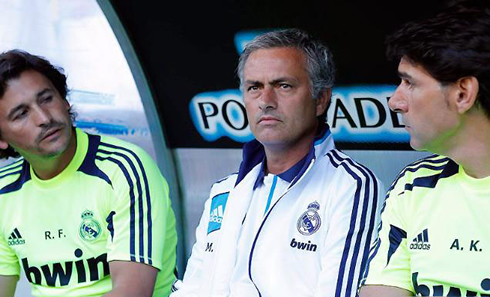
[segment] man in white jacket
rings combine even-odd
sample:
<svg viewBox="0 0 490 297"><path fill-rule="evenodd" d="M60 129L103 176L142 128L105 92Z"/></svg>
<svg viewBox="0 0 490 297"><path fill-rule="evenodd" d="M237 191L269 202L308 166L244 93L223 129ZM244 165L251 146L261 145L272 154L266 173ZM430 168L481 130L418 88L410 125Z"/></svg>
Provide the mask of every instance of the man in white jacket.
<svg viewBox="0 0 490 297"><path fill-rule="evenodd" d="M329 105L334 77L334 66L331 54L327 47L296 28L262 34L248 44L240 57L238 72L250 127L256 139L246 144L243 150L243 159L238 172L216 182L213 186L198 228L196 232L197 241L193 248L183 281L175 283L173 296L247 296L355 296L362 271L366 263L370 245L379 217L379 211L384 190L372 172L336 149L325 117Z"/></svg>

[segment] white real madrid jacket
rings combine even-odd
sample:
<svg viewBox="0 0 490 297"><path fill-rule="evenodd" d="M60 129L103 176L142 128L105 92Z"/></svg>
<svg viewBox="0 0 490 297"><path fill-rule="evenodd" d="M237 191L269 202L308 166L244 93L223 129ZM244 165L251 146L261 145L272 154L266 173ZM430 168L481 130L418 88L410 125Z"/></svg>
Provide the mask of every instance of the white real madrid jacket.
<svg viewBox="0 0 490 297"><path fill-rule="evenodd" d="M275 296L325 296L334 297L355 296L363 269L366 264L372 239L376 237L375 233L384 196L384 189L372 172L336 149L328 127L316 140L303 168L278 200L272 205L264 216L259 229L254 235L252 248L248 252L247 273L256 290L233 294L234 297ZM239 172L222 179L213 185L196 233L196 241L189 259L183 281L175 283L173 296L230 297L230 282L237 258L237 244L243 222L247 212L264 155L263 147L255 140L244 146L244 157Z"/></svg>

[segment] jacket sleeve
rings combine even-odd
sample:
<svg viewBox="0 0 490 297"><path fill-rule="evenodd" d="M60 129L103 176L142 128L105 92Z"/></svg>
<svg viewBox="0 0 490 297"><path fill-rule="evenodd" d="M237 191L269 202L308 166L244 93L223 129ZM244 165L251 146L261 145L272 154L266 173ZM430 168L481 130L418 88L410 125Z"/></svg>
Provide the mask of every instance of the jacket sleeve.
<svg viewBox="0 0 490 297"><path fill-rule="evenodd" d="M206 201L203 213L201 217L200 222L196 230L196 242L193 247L191 255L187 263L186 270L182 281L178 280L174 283L173 292L170 296L173 297L180 297L184 296L191 297L196 297L200 296L199 291L205 275L207 272L204 268L204 254L212 251L212 245L208 251L206 251L207 243L207 232L210 214L211 197Z"/></svg>
<svg viewBox="0 0 490 297"><path fill-rule="evenodd" d="M342 162L347 164L338 163L338 169L345 173L331 181L334 186L328 194L333 197L325 215L328 220L328 229L324 242L321 258L321 269L314 296L352 297L356 296L360 280L368 259L370 245L376 236L376 230L379 220L379 215L384 195L384 187L368 169L354 163Z"/></svg>

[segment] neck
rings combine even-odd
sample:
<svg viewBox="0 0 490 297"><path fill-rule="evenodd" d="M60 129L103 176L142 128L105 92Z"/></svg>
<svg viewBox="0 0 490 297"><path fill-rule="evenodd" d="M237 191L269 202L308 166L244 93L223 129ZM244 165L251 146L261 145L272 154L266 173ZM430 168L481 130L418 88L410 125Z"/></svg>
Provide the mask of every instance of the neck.
<svg viewBox="0 0 490 297"><path fill-rule="evenodd" d="M482 113L477 114L479 115L468 118L463 129L458 135L455 141L458 145L453 145L443 154L449 157L461 166L462 166L467 174L475 178L484 178L490 176L490 132L490 119Z"/></svg>
<svg viewBox="0 0 490 297"><path fill-rule="evenodd" d="M77 145L76 138L76 134L74 130L73 132L68 147L60 154L55 156L36 158L26 158L32 167L37 177L43 180L51 179L61 173L69 164L73 158L75 154Z"/></svg>
<svg viewBox="0 0 490 297"><path fill-rule="evenodd" d="M308 154L313 144L314 135L308 137L307 141L300 142L293 147L282 147L264 146L265 150L266 157L267 163L266 162L267 167L266 172L269 173L276 174L276 175L284 172L293 166Z"/></svg>

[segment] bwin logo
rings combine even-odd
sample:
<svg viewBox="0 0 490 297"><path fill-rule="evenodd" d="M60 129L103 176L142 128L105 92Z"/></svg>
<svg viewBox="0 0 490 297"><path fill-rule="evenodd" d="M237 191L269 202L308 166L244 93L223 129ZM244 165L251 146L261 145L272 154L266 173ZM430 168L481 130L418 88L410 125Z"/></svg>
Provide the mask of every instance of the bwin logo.
<svg viewBox="0 0 490 297"><path fill-rule="evenodd" d="M210 216L210 222L220 223L222 222L223 214L223 207L224 206L220 205L218 207L213 210Z"/></svg>
<svg viewBox="0 0 490 297"><path fill-rule="evenodd" d="M109 266L106 253L105 253L95 258L81 259L75 262L69 261L62 263L54 263L51 265L43 265L40 267L30 266L27 257L21 260L26 277L29 282L39 285L42 285L42 276L44 276L47 286L53 287L57 285L59 279L59 286L65 286L69 284L74 270L76 270L77 278L77 283L82 283L87 282L86 266L88 266L88 270L90 278L89 281L96 281L100 279L99 270L99 264L102 264L103 272L103 277L110 275ZM74 253L77 258L80 258L84 255L81 249L76 249ZM50 267L50 266L52 266L52 271Z"/></svg>
<svg viewBox="0 0 490 297"><path fill-rule="evenodd" d="M316 252L317 248L317 246L316 244L312 244L311 241L308 241L308 243L306 243L298 241L297 242L295 238L293 238L290 244L290 247L299 249L300 250L304 250L309 251Z"/></svg>
<svg viewBox="0 0 490 297"><path fill-rule="evenodd" d="M484 297L489 296L488 291L490 291L490 278L486 277L481 282L474 279L474 284L480 284L480 288L474 286L475 291L473 291L466 289L450 286L446 284L438 284L432 285L419 283L418 276L419 272L412 272L412 279L413 287L418 297L419 296L480 296ZM486 294L481 290L487 291ZM480 293L476 292L479 291Z"/></svg>

